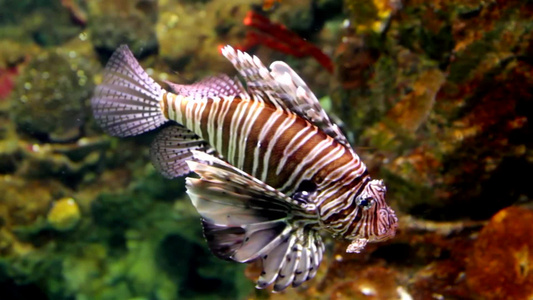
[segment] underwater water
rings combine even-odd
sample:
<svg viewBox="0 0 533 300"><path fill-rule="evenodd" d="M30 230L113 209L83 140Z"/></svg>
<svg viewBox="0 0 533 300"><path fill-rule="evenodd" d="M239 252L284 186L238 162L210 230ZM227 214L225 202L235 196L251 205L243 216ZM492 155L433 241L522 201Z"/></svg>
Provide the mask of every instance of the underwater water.
<svg viewBox="0 0 533 300"><path fill-rule="evenodd" d="M0 299L430 299L533 299L533 133L530 122L533 114L533 1L513 0L506 1L294 0L108 0L0 0ZM102 82L102 70L113 52L125 43L154 80L188 84L214 74L236 75L235 69L219 52L226 44L258 56L266 65L277 60L285 61L304 79L333 120L338 123L373 178L382 178L387 186L387 201L400 221L394 239L370 244L360 253L345 253L349 242L323 235L326 251L315 278L279 293L253 288L262 270L260 263L241 264L216 258L210 251L203 236L199 215L187 197L184 178L166 179L151 164L149 150L157 131L133 137L118 138L107 135L94 120L90 101L96 86Z"/></svg>

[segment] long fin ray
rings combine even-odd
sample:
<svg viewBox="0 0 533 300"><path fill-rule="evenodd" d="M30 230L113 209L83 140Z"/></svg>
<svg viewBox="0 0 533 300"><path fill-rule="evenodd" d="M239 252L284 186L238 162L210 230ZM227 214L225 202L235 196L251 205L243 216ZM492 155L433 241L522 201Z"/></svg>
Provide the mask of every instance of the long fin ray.
<svg viewBox="0 0 533 300"><path fill-rule="evenodd" d="M294 280L296 268L299 263L299 260L301 256L301 249L302 247L297 238L296 235L293 235L289 250L285 258L285 260L278 274L274 287L274 291L279 291L283 290L291 284Z"/></svg>
<svg viewBox="0 0 533 300"><path fill-rule="evenodd" d="M263 266L263 270L261 275L257 283L256 287L260 289L265 288L271 284L277 279L279 272L281 266L286 257L290 244L288 239L286 239L266 256L262 257Z"/></svg>
<svg viewBox="0 0 533 300"><path fill-rule="evenodd" d="M279 88L285 92L290 97L282 97L282 99L290 110L314 124L339 142L345 145L349 144L347 139L340 129L338 125L333 122L322 107L314 94L306 84L304 80L288 65L284 62L280 61L275 61L270 66L271 71L270 74L279 85Z"/></svg>
<svg viewBox="0 0 533 300"><path fill-rule="evenodd" d="M269 71L256 56L251 56L247 53L232 48L231 46L227 45L221 51L224 56L231 62L245 81L248 92L252 95L254 100L267 103L281 109L288 109L279 98L277 93L276 84L269 74Z"/></svg>
<svg viewBox="0 0 533 300"><path fill-rule="evenodd" d="M122 137L136 135L155 129L167 121L161 110L160 103L164 91L142 68L126 45L121 45L113 54L105 67L102 84L98 85L91 100L93 113L98 124L111 135Z"/></svg>
<svg viewBox="0 0 533 300"><path fill-rule="evenodd" d="M331 120L325 111L321 106L317 98L297 73L289 66L285 63L280 61L273 62L270 66L270 70L264 66L260 59L238 50L234 50L231 46L227 46L222 49L222 53L234 66L244 79L250 92L256 100L269 103L279 108L290 111L305 119L315 125L340 143L345 145L349 145L348 140L337 125Z"/></svg>
<svg viewBox="0 0 533 300"><path fill-rule="evenodd" d="M187 161L189 168L200 176L200 178L187 178L187 192L193 204L203 219L204 234L213 253L220 258L242 262L247 262L262 258L264 271L257 284L257 288L263 288L273 283L276 291L282 290L291 284L297 285L313 277L306 275L303 281L300 261L304 247L309 247L319 234L313 228L317 216L307 210L305 204L294 200L277 190L221 160L205 153L192 151L194 160ZM315 256L322 256L315 251L323 251L323 247L306 249L306 253L311 253Z"/></svg>
<svg viewBox="0 0 533 300"><path fill-rule="evenodd" d="M263 256L263 271L257 283L257 288L264 288L273 283L275 291L281 291L291 284L295 287L314 277L316 270L321 261L322 254L324 250L320 235L316 231L305 228L298 228L298 231L292 234L290 238L279 245L270 252L268 256ZM313 259L310 257L316 257L313 264ZM319 247L315 246L319 243Z"/></svg>
<svg viewBox="0 0 533 300"><path fill-rule="evenodd" d="M304 245L301 250L301 253L300 258L295 270L295 276L293 282L293 286L297 287L307 280L309 272L309 265L310 267L309 258L309 248Z"/></svg>
<svg viewBox="0 0 533 300"><path fill-rule="evenodd" d="M203 219L202 223L204 230L204 235L213 254L222 259L240 262L247 262L256 259L272 249L284 238L290 234L290 229L282 222L272 222L263 224L271 227L254 228L253 226L247 227L231 227L215 224Z"/></svg>

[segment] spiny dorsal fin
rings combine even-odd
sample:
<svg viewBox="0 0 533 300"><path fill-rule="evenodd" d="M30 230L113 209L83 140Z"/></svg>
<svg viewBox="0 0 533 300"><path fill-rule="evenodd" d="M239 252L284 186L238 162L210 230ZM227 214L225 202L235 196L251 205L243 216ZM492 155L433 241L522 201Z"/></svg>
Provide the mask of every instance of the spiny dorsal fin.
<svg viewBox="0 0 533 300"><path fill-rule="evenodd" d="M340 129L338 125L333 122L322 107L314 94L296 72L288 65L281 61L277 61L270 64L271 75L278 84L280 89L284 91L290 97L282 97L286 105L290 110L314 124L342 144L349 145L347 139Z"/></svg>
<svg viewBox="0 0 533 300"><path fill-rule="evenodd" d="M222 49L222 53L234 66L241 75L245 81L250 94L252 94L256 100L272 104L276 107L290 111L307 120L322 130L340 143L348 146L349 144L346 138L337 125L332 122L314 94L307 86L303 80L286 63L279 61L274 62L270 66L271 71L265 67L258 57L233 49L231 46L227 46Z"/></svg>
<svg viewBox="0 0 533 300"><path fill-rule="evenodd" d="M247 53L237 50L237 51L228 45L221 49L222 54L231 62L242 77L246 84L246 88L256 101L267 103L281 109L288 109L280 99L280 95L278 93L277 85L270 75L269 71L256 56L251 56Z"/></svg>
<svg viewBox="0 0 533 300"><path fill-rule="evenodd" d="M237 80L235 80L224 74L215 76L211 76L189 85L176 84L168 81L165 81L174 93L185 97L200 98L200 99L227 96L238 96L242 98L247 97L247 93L241 83Z"/></svg>

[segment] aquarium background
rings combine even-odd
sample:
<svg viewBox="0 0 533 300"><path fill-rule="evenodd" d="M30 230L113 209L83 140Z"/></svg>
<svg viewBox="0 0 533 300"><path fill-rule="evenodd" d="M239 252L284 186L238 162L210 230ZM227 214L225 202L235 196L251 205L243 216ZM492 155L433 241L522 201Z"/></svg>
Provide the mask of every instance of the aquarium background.
<svg viewBox="0 0 533 300"><path fill-rule="evenodd" d="M274 0L270 1L220 0L0 0L0 299L452 299L533 299L533 134L530 121L533 113L533 1L527 0L404 0ZM207 75L236 73L218 51L225 43L259 56L266 63L276 60L286 61L304 78L329 113L340 123L374 178L384 178L388 188L387 198L401 220L397 236L388 242L369 245L362 254L345 254L346 242L326 239L327 253L315 279L281 293L253 289L261 268L256 264L245 265L218 260L209 251L203 239L199 218L184 192L184 179L165 180L150 164L148 150L154 133L119 140L103 133L92 118L89 101L108 56L121 44L127 44L155 80L191 83Z"/></svg>

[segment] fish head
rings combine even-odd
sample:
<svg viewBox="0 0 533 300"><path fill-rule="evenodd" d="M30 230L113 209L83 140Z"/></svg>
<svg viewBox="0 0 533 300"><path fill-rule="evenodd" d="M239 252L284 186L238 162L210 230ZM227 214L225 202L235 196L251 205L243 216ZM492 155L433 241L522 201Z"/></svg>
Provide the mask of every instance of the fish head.
<svg viewBox="0 0 533 300"><path fill-rule="evenodd" d="M356 217L352 226L353 230L350 231L350 236L346 236L353 242L347 247L347 252L352 253L352 252L359 253L365 247L368 242L375 242L384 241L394 237L398 226L398 220L395 213L385 201L386 188L382 180L371 180L364 188L362 192L355 198L356 210L357 210Z"/></svg>

